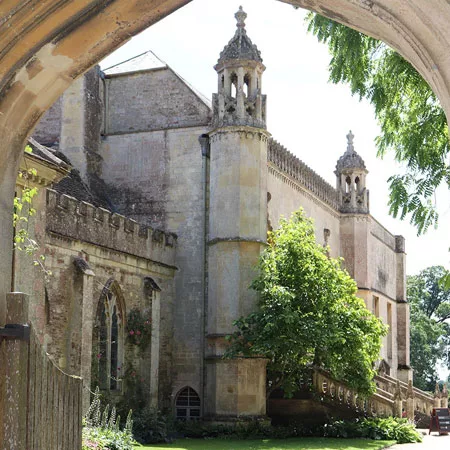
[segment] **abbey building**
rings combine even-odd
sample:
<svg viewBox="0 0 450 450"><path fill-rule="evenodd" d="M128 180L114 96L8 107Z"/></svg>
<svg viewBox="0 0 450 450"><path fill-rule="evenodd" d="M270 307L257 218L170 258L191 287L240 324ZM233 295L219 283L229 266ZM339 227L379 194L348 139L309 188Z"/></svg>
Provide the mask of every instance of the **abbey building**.
<svg viewBox="0 0 450 450"><path fill-rule="evenodd" d="M65 372L84 377L84 408L89 402L89 388L96 384L119 400L135 387L149 405L171 409L178 418L234 418L240 416L266 416L266 360L257 358L224 360L225 337L233 331L232 321L253 311L256 293L248 290L260 252L266 244L267 230L276 228L281 216L287 217L301 206L315 222L317 242L329 246L331 257L342 256L368 308L389 325L389 334L384 340L380 366L392 377L407 382L412 377L409 365L409 313L406 299L404 238L390 234L370 213L367 167L356 151L352 132L336 150L336 187L332 186L271 137L266 120L266 98L263 92L264 63L260 52L249 38L245 26L246 13L241 9L236 13L237 29L215 64L218 86L211 103L150 51L101 72L97 67L78 80L55 103L35 130L31 155L26 156L27 165L38 164L38 174L30 181L41 185L33 231L45 257L46 281L41 269L30 267L23 254L15 257L12 288L32 293L33 320L40 323L41 339L50 355Z"/></svg>

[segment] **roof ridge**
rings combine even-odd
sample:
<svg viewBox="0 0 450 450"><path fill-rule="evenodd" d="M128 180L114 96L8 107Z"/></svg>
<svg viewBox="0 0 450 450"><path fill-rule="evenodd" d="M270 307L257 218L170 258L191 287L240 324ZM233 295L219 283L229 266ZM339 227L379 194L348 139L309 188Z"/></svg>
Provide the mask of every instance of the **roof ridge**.
<svg viewBox="0 0 450 450"><path fill-rule="evenodd" d="M167 67L168 66L166 62L159 57L150 49L149 50L122 61L117 63L102 70L105 72L108 70L112 69L121 65L129 62L150 53L158 60L164 65Z"/></svg>

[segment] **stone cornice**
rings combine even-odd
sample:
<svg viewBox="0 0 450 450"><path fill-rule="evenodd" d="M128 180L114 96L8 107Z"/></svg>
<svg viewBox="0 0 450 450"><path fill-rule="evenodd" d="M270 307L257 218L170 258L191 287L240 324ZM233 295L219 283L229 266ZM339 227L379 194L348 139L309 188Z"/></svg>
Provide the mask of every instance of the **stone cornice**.
<svg viewBox="0 0 450 450"><path fill-rule="evenodd" d="M254 243L260 244L265 246L268 245L266 241L257 238L247 237L240 237L236 236L238 237L226 237L222 238L218 237L212 239L207 242L207 245L210 246L220 243L231 243L235 242Z"/></svg>
<svg viewBox="0 0 450 450"><path fill-rule="evenodd" d="M281 172L287 175L291 180L295 180L299 185L304 187L322 202L327 204L335 210L339 210L339 198L337 190L327 182L297 157L290 152L283 146L275 140L270 139L268 149L268 161Z"/></svg>
<svg viewBox="0 0 450 450"><path fill-rule="evenodd" d="M258 139L263 142L267 143L271 137L270 133L265 130L261 128L256 128L245 126L228 126L215 129L209 133L210 139L212 143L223 140L227 139L232 134L239 134L240 137L244 137L248 139Z"/></svg>
<svg viewBox="0 0 450 450"><path fill-rule="evenodd" d="M269 162L268 165L268 170L270 174L279 179L283 182L287 184L292 188L300 192L307 197L313 202L321 207L325 209L334 217L340 220L341 216L338 210L334 208L326 202L319 198L305 186L299 181L291 177L280 169L274 164Z"/></svg>

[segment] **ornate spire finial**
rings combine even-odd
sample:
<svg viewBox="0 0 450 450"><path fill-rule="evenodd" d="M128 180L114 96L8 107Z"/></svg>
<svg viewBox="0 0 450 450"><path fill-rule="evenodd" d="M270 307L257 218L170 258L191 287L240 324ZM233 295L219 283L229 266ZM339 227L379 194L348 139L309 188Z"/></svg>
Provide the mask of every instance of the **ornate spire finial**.
<svg viewBox="0 0 450 450"><path fill-rule="evenodd" d="M245 28L245 20L247 17L247 15L244 10L243 12L243 8L244 7L240 6L238 12L236 12L235 17L237 21L237 27L240 28Z"/></svg>
<svg viewBox="0 0 450 450"><path fill-rule="evenodd" d="M351 130L350 130L346 137L347 137L347 141L348 143L347 147L347 151L354 151L353 141L354 137L354 136Z"/></svg>

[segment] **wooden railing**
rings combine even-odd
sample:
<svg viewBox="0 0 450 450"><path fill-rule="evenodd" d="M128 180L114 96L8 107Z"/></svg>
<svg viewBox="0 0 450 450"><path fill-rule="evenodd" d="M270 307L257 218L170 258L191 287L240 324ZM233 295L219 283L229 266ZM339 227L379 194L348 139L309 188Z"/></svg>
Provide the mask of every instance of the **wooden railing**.
<svg viewBox="0 0 450 450"><path fill-rule="evenodd" d="M28 297L20 292L7 295L7 323L15 326L8 325L0 330L1 341L0 346L0 450L81 450L82 427L81 418L82 378L67 375L58 368L44 351L32 327L28 322Z"/></svg>
<svg viewBox="0 0 450 450"><path fill-rule="evenodd" d="M437 388L433 396L412 386L412 382L408 384L387 375L377 375L374 380L377 386L376 392L368 398L361 397L344 383L333 379L325 370L314 370L313 385L315 390L321 397L323 401L329 402L365 415L371 415L381 417L387 416L406 417L411 420L417 420L418 415L429 416L433 407L447 407L448 401L447 387L445 385L442 392Z"/></svg>

